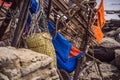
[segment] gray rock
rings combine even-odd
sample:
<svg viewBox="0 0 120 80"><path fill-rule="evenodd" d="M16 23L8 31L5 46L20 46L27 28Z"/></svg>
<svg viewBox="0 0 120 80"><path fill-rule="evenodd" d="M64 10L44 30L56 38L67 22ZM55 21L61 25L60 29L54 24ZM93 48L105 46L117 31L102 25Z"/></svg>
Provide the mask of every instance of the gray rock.
<svg viewBox="0 0 120 80"><path fill-rule="evenodd" d="M120 68L120 49L116 49L115 52L115 60L114 63L115 61L115 65L119 70Z"/></svg>
<svg viewBox="0 0 120 80"><path fill-rule="evenodd" d="M120 47L120 43L113 39L109 37L105 37L104 39L103 37L102 43L99 45L101 46L109 48Z"/></svg>
<svg viewBox="0 0 120 80"><path fill-rule="evenodd" d="M20 78L21 76L21 74L20 69L16 68L10 69L12 68L6 69L8 68L4 68L2 72L7 76L9 76L7 77L11 80L16 80Z"/></svg>
<svg viewBox="0 0 120 80"><path fill-rule="evenodd" d="M119 42L120 44L120 33L118 33L115 38L115 40Z"/></svg>
<svg viewBox="0 0 120 80"><path fill-rule="evenodd" d="M45 67L41 69L38 69L38 70L34 72L29 74L26 76L21 77L20 80L59 80L59 77L57 73L56 74L56 69L54 68L50 69ZM54 75L53 73L54 71ZM57 79L54 79L55 78Z"/></svg>
<svg viewBox="0 0 120 80"><path fill-rule="evenodd" d="M6 46L4 42L2 41L0 41L0 45L1 47Z"/></svg>
<svg viewBox="0 0 120 80"><path fill-rule="evenodd" d="M49 56L35 52L31 50L23 49L18 49L20 50L15 50L17 51L19 55L18 55L20 59L21 67L21 71L23 76L24 76L30 73L35 71L40 68L44 67L48 65L53 61L52 58L49 57Z"/></svg>
<svg viewBox="0 0 120 80"><path fill-rule="evenodd" d="M1 73L0 74L0 80L9 80L8 77Z"/></svg>
<svg viewBox="0 0 120 80"><path fill-rule="evenodd" d="M16 52L14 52L14 49L16 48L11 49L10 47L8 48L4 47L0 47L0 65L1 69L0 69L2 73L6 75L9 79L16 79L20 78L21 75L20 70L19 59Z"/></svg>
<svg viewBox="0 0 120 80"><path fill-rule="evenodd" d="M120 79L120 71L114 66L106 63L102 63L102 64L100 64L100 69L103 76L104 80L119 80ZM95 66L94 65L88 71L87 70L85 74L83 74L83 76L79 76L83 78L83 80L102 80L100 79L100 76L97 70L97 72ZM89 73L87 74L87 73ZM85 75L86 74L86 75ZM87 76L86 76L87 75Z"/></svg>
<svg viewBox="0 0 120 80"><path fill-rule="evenodd" d="M115 33L116 34L120 33L120 28L118 28Z"/></svg>
<svg viewBox="0 0 120 80"><path fill-rule="evenodd" d="M103 62L110 62L115 59L115 54L114 49L103 47L101 46L96 49L94 49L94 54L95 58L96 58Z"/></svg>
<svg viewBox="0 0 120 80"><path fill-rule="evenodd" d="M116 29L118 30L113 30L105 33L106 36L109 37L114 37L115 38L118 33L119 35L120 31L120 28Z"/></svg>
<svg viewBox="0 0 120 80"><path fill-rule="evenodd" d="M116 32L117 31L113 30L108 32L105 34L107 37L114 37Z"/></svg>
<svg viewBox="0 0 120 80"><path fill-rule="evenodd" d="M4 66L7 65L7 66L12 63L14 63L14 61L18 60L18 58L17 53L16 53L11 49L4 47L0 47L0 66Z"/></svg>
<svg viewBox="0 0 120 80"><path fill-rule="evenodd" d="M1 74L0 74L0 79L2 79L6 76L9 80L39 80L37 79L42 80L40 79L49 80L59 80L59 77L57 73L56 68L52 66L52 61L54 60L50 57L46 55L36 52L33 51L28 49L18 49L11 47L0 47L0 69ZM2 73L3 74L5 75L3 75L1 76ZM6 78L5 80L7 80Z"/></svg>

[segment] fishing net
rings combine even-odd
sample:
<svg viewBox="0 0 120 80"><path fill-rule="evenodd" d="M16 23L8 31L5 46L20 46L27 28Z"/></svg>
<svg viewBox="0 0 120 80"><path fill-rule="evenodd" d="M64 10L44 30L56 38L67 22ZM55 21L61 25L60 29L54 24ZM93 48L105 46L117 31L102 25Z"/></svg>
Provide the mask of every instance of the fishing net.
<svg viewBox="0 0 120 80"><path fill-rule="evenodd" d="M27 44L29 49L30 49L37 52L50 56L54 61L53 60L53 65L56 66L56 59L55 54L55 50L52 43L50 34L46 32L41 32L43 33L39 33L33 34L26 39Z"/></svg>
<svg viewBox="0 0 120 80"><path fill-rule="evenodd" d="M52 43L52 38L48 31L47 25L48 27L47 22L47 20L44 14L40 11L37 11L39 12L35 15L31 16L32 17L32 21L30 25L31 29L29 31L28 36L26 40L26 41L28 48L32 50L49 56L53 59L53 61L52 65L55 67L56 67L56 61L55 50Z"/></svg>

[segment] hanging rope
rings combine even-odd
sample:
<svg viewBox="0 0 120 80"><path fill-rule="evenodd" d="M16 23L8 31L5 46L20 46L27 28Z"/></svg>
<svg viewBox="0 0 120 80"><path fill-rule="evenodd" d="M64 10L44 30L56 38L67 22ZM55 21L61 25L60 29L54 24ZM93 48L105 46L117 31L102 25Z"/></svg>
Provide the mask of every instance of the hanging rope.
<svg viewBox="0 0 120 80"><path fill-rule="evenodd" d="M51 8L51 4L52 0L49 0L48 8L47 19L49 19L50 12Z"/></svg>

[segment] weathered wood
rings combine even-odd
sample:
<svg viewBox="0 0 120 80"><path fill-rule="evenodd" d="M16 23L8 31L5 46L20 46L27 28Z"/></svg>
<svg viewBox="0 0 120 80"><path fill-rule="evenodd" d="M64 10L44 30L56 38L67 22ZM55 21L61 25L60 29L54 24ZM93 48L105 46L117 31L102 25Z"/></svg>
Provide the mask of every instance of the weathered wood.
<svg viewBox="0 0 120 80"><path fill-rule="evenodd" d="M71 22L76 25L75 26L81 28L83 31L84 32L83 28L85 29L88 29L86 28L87 25L86 24L83 24L83 21L80 20L80 19L76 18L71 19ZM53 4L55 4L62 12L68 19L70 16L68 14L67 15L65 11L66 11L66 9L68 9L69 7L65 5L65 3L64 3L64 7L62 7L63 5L57 2L56 2L53 0ZM88 31L90 33L90 36L92 32ZM63 3L64 1L61 1ZM81 26L83 27L82 29ZM82 25L80 26L80 25ZM84 19L85 20L85 19Z"/></svg>
<svg viewBox="0 0 120 80"><path fill-rule="evenodd" d="M1 40L9 24L11 19L10 12L9 13L6 9L5 11L6 11L8 12L4 13L4 11L2 11L4 15L5 14L6 14L5 17L6 17L0 28L0 40ZM16 9L12 7L16 7L15 4L15 2L13 2L12 6L9 8L14 10ZM0 8L2 9L2 7ZM3 2L3 4L4 4L4 3Z"/></svg>
<svg viewBox="0 0 120 80"><path fill-rule="evenodd" d="M24 2L23 6L22 7L22 8L19 19L16 30L15 29L14 37L12 41L12 46L17 47L21 38L23 31L25 27L26 22L27 22L28 13L30 2L30 0L23 0Z"/></svg>

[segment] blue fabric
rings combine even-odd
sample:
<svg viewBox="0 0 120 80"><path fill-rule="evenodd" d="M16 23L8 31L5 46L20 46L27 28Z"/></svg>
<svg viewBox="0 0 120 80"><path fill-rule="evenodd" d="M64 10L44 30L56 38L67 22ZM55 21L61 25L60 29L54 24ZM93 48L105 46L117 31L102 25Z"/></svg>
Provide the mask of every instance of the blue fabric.
<svg viewBox="0 0 120 80"><path fill-rule="evenodd" d="M59 69L63 69L67 71L68 72L72 72L75 68L77 62L77 58L82 56L85 54L82 52L78 55L71 58L68 58L68 57L70 53L71 47L72 49L72 44L64 38L61 34L57 32L58 33L53 34L52 37L53 37L52 42L56 51L57 65ZM48 21L48 28L50 32L54 30L55 28L52 22ZM55 35L55 40L54 38Z"/></svg>
<svg viewBox="0 0 120 80"><path fill-rule="evenodd" d="M35 13L35 15L40 8L36 0L31 0L30 7L29 9L31 14ZM32 20L29 14L27 21L27 22L29 25Z"/></svg>
<svg viewBox="0 0 120 80"><path fill-rule="evenodd" d="M53 37L52 42L56 51L56 55L57 53L65 63L66 62L68 61L68 56L69 56L72 45L72 44L65 39L60 33L55 33L57 34L53 34L52 37ZM49 28L48 26L50 32L54 30L55 28L53 24L51 24L53 23L49 21L48 24ZM55 36L55 40L54 38Z"/></svg>
<svg viewBox="0 0 120 80"><path fill-rule="evenodd" d="M71 72L75 69L77 61L77 58L84 56L84 53L82 52L77 56L73 57L69 59L70 60L66 62L62 61L62 60L58 54L56 54L57 60L57 66L59 69L63 69L70 73Z"/></svg>
<svg viewBox="0 0 120 80"><path fill-rule="evenodd" d="M30 16L28 16L27 23L29 26L30 24L30 23L32 20Z"/></svg>
<svg viewBox="0 0 120 80"><path fill-rule="evenodd" d="M71 72L74 70L77 62L77 59L70 61L64 62L57 53L56 55L57 61L57 66L59 69L63 69L68 72L70 73Z"/></svg>
<svg viewBox="0 0 120 80"><path fill-rule="evenodd" d="M75 56L71 58L69 58L69 61L71 61L76 59L85 55L85 53L81 52L80 51L79 55Z"/></svg>
<svg viewBox="0 0 120 80"><path fill-rule="evenodd" d="M30 10L31 14L36 13L39 9L40 8L36 0L31 0L30 6Z"/></svg>

